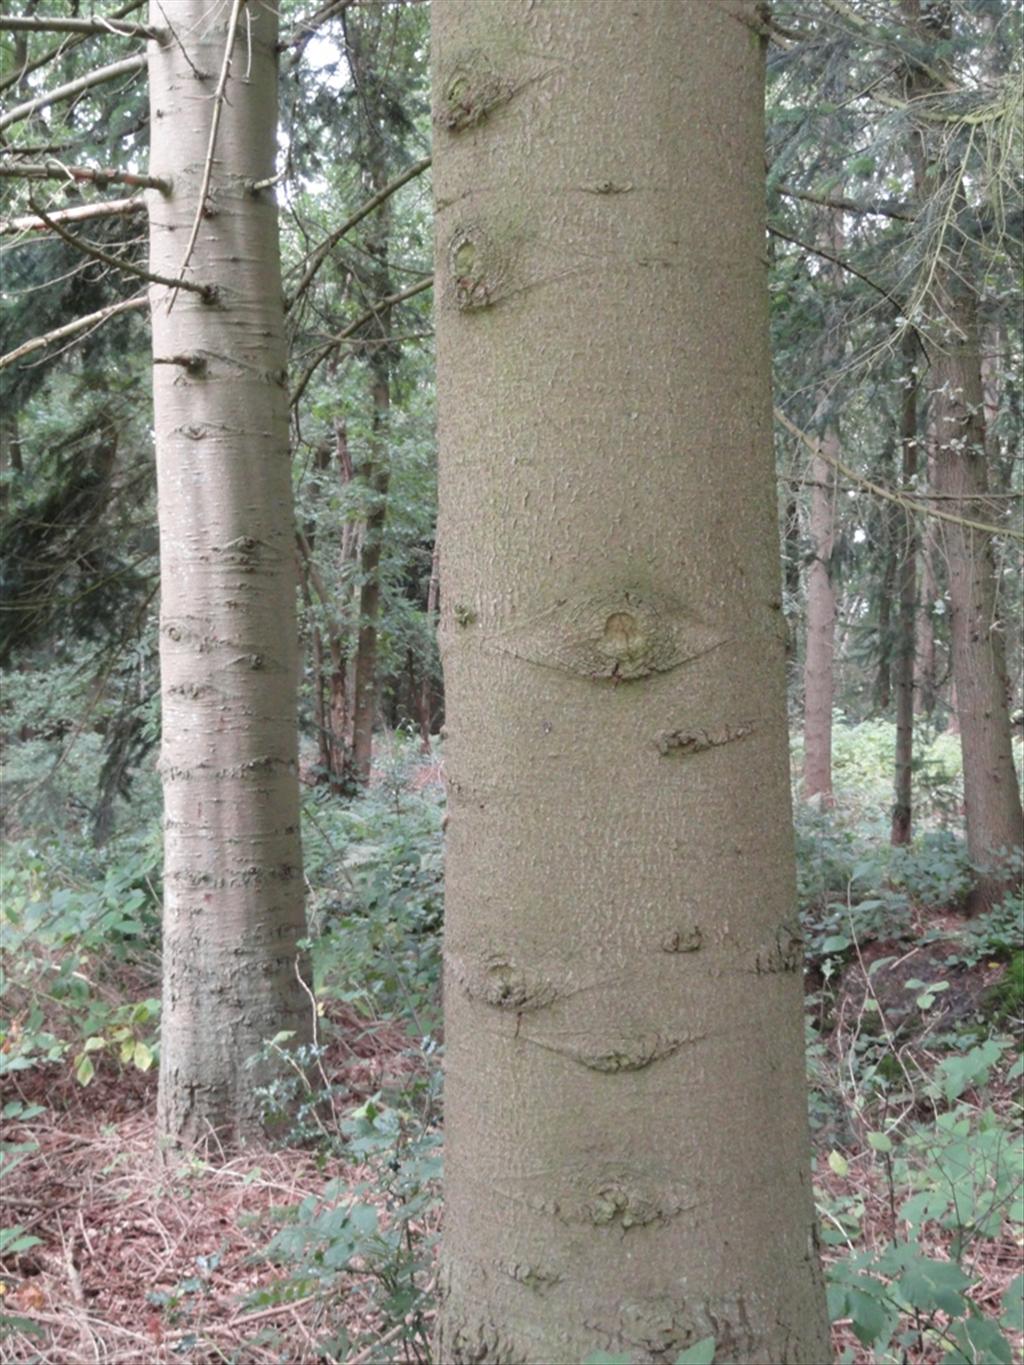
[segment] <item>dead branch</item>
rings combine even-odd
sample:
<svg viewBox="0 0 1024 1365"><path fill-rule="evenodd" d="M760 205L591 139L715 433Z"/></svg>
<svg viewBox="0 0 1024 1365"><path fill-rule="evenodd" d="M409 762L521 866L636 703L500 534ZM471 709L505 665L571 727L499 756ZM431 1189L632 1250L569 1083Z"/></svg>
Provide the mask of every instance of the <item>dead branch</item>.
<svg viewBox="0 0 1024 1365"><path fill-rule="evenodd" d="M141 196L116 200L100 201L54 212L49 215L51 222L79 222L103 217L126 216L147 211L145 201ZM34 213L10 219L0 219L0 235L43 230L46 226Z"/></svg>
<svg viewBox="0 0 1024 1365"><path fill-rule="evenodd" d="M388 199L399 189L430 167L432 158L428 156L414 163L364 203L355 213L325 239L312 253L304 274L294 293L286 304L286 312L290 309L309 286L327 255L340 240L366 217Z"/></svg>
<svg viewBox="0 0 1024 1365"><path fill-rule="evenodd" d="M148 297L139 296L106 307L32 339L0 357L0 370L6 368L28 354L46 347L86 329L99 325L115 315L126 311L148 307Z"/></svg>
<svg viewBox="0 0 1024 1365"><path fill-rule="evenodd" d="M773 411L776 420L812 452L841 472L855 485L877 497L897 504L916 515L922 515L976 530L989 535L1011 539L1024 543L1024 533L952 514L923 504L865 478L838 457L829 454L820 442L798 427L776 406Z"/></svg>
<svg viewBox="0 0 1024 1365"><path fill-rule="evenodd" d="M222 64L215 92L209 139L195 216L183 259L179 268L179 281L183 284L186 270L197 241L206 207L212 176L216 143L227 83L231 69L232 55L239 19L245 0L232 0L232 6L228 27ZM178 293L176 289L171 293L168 303L168 312L172 309Z"/></svg>
<svg viewBox="0 0 1024 1365"><path fill-rule="evenodd" d="M0 92L18 84L35 71L47 65L56 58L66 54L93 36L84 34L63 40L58 46L51 48L30 62L27 61L0 80ZM146 0L130 0L108 17L110 21L118 21L128 14L142 7Z"/></svg>
<svg viewBox="0 0 1024 1365"><path fill-rule="evenodd" d="M46 32L64 32L89 36L116 36L160 40L165 36L161 30L148 25L135 23L118 23L105 19L82 19L41 16L24 17L0 16L0 30L41 33Z"/></svg>
<svg viewBox="0 0 1024 1365"><path fill-rule="evenodd" d="M15 178L33 180L67 180L92 183L103 189L112 184L121 184L141 188L150 188L167 195L171 189L168 181L145 175L108 168L94 167L68 166L58 160L54 159L41 163L0 162L0 178Z"/></svg>
<svg viewBox="0 0 1024 1365"><path fill-rule="evenodd" d="M55 103L75 97L89 89L117 78L137 73L146 67L147 59L143 54L98 69L73 81L57 87L13 108L0 117L0 131Z"/></svg>
<svg viewBox="0 0 1024 1365"><path fill-rule="evenodd" d="M292 407L297 404L316 370L335 348L350 337L363 326L375 318L381 310L397 305L432 287L435 276L430 275L404 290L386 297L375 306L366 311L324 345L302 375L293 391L290 402Z"/></svg>
<svg viewBox="0 0 1024 1365"><path fill-rule="evenodd" d="M112 267L146 281L175 289L180 288L199 294L205 303L212 303L216 297L216 286L189 281L182 281L149 272L90 243L69 232L43 210L39 205L32 203L31 207L42 222L68 244L83 254Z"/></svg>

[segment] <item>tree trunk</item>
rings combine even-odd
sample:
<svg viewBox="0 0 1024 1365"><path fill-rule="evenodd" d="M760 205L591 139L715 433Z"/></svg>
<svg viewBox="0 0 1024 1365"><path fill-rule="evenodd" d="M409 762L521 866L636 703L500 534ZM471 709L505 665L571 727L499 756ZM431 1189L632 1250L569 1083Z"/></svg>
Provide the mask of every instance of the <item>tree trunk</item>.
<svg viewBox="0 0 1024 1365"><path fill-rule="evenodd" d="M352 761L356 782L365 786L371 775L373 729L376 712L377 690L377 652L381 594L381 558L387 511L387 499L390 476L390 454L388 447L390 396L389 367L385 347L376 347L372 361L372 400L374 409L368 459L359 474L366 484L370 499L359 555L359 626L354 671L353 698ZM381 325L387 327L386 310L381 314Z"/></svg>
<svg viewBox="0 0 1024 1365"><path fill-rule="evenodd" d="M437 0L434 6L442 651L446 681L450 809L446 914L446 1217L435 1357L446 1362L573 1362L604 1349L655 1362L713 1336L722 1361L819 1363L830 1358L810 1196L803 1048L801 948L796 924L763 250L762 57L753 2L525 5L518 0Z"/></svg>
<svg viewBox="0 0 1024 1365"><path fill-rule="evenodd" d="M807 568L806 583L807 629L804 674L804 734L803 795L805 799L816 798L829 807L833 802L831 758L836 608L831 566L834 537L834 467L825 456L837 457L840 453L838 431L831 419L826 426L821 441L822 454L812 456L810 468L811 498L809 528L813 557Z"/></svg>
<svg viewBox="0 0 1024 1365"><path fill-rule="evenodd" d="M883 565L879 590L877 632L878 656L874 693L875 711L881 714L887 712L892 698L893 680L893 640L892 599L898 572L898 549L897 512L891 505L883 504L878 510L882 531L882 546Z"/></svg>
<svg viewBox="0 0 1024 1365"><path fill-rule="evenodd" d="M937 522L928 516L923 527L920 552L921 570L920 602L917 617L915 647L915 711L931 719L935 710L938 682L934 613L939 591L936 575L937 549L935 531ZM936 467L934 422L930 410L927 420L927 487L934 492Z"/></svg>
<svg viewBox="0 0 1024 1365"><path fill-rule="evenodd" d="M972 898L972 908L983 908L1002 896L1008 880L996 865L1024 843L1024 815L1014 766L1002 622L999 618L991 538L974 527L943 521L936 532L948 572L952 669L963 758L965 818L969 856L983 870ZM928 282L923 296L931 410L936 436L936 493L943 497L943 509L968 520L992 522L991 505L986 502L987 484L984 402L978 322L977 261L970 258L968 240L952 223L966 208L963 167L933 124L923 121L913 131L910 147L917 195L925 212L928 195L944 195L951 227L939 237L926 264ZM945 61L940 44L952 45L954 9L949 2L924 6L917 0L902 0L914 37L932 46L929 57L941 67ZM923 102L941 88L933 65L929 69L910 63L906 76L907 96Z"/></svg>
<svg viewBox="0 0 1024 1365"><path fill-rule="evenodd" d="M899 568L899 585L897 631L894 659L894 687L896 699L895 787L890 841L896 846L910 844L912 834L912 802L915 644L917 529L912 513L902 513L903 532ZM914 333L908 331L904 340L905 382L901 412L902 487L906 490L913 490L918 461L917 418L917 378L916 363L918 350Z"/></svg>
<svg viewBox="0 0 1024 1365"><path fill-rule="evenodd" d="M433 711L433 688L430 668L425 665L420 683L418 698L418 716L421 741L421 750L424 755L431 754L431 742ZM435 535L427 597L426 608L428 628L432 633L436 631L437 625L439 575L439 542Z"/></svg>
<svg viewBox="0 0 1024 1365"><path fill-rule="evenodd" d="M1021 848L1024 820L1013 757L1009 699L1002 626L997 607L995 574L989 535L966 525L943 522L938 533L948 570L953 672L963 757L965 814L968 850L974 864L984 869L971 904L980 909L1001 897L1008 881L996 868L1001 855ZM943 342L932 346L930 379L937 434L937 492L945 496L943 506L968 519L991 521L991 504L985 500L987 484L980 358L975 301L968 290L951 280Z"/></svg>
<svg viewBox="0 0 1024 1365"><path fill-rule="evenodd" d="M175 1144L230 1143L258 1130L261 1116L256 1090L268 1080L269 1064L246 1068L265 1040L287 1030L301 1044L311 1032L308 1002L297 977L297 944L304 930L297 763L295 582L282 299L274 192L252 186L274 174L277 12L263 0L250 0L241 13L224 99L215 96L236 4L212 11L206 0L175 0L175 40L150 49L152 171L173 185L171 195L150 192L151 268L169 277L179 273L197 211L203 207L187 278L216 286L216 300L152 288L155 417L162 583L160 632L163 720L161 768L165 803L164 975L159 1116L159 1134ZM217 110L219 121L207 202L198 202ZM162 6L153 4L152 23L166 24Z"/></svg>

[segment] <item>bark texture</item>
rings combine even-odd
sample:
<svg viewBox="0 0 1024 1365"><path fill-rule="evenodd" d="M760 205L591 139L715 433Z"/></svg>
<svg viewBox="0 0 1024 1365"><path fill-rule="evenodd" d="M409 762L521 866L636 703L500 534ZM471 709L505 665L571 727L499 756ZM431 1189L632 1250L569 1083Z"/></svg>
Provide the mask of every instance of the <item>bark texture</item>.
<svg viewBox="0 0 1024 1365"><path fill-rule="evenodd" d="M447 1363L580 1361L600 1349L658 1362L711 1335L723 1361L820 1363L830 1356L810 1197L802 1039L802 955L795 913L762 231L762 57L752 2L581 4L576 0L435 0L434 22L440 450L441 639L446 682L449 810L446 938L446 1216L436 1357Z"/></svg>
<svg viewBox="0 0 1024 1365"><path fill-rule="evenodd" d="M216 109L220 118L209 187L187 277L216 287L215 301L205 304L198 294L152 288L155 416L162 582L160 637L163 719L161 767L165 802L164 975L159 1120L160 1135L175 1143L232 1142L259 1128L256 1088L266 1080L266 1068L245 1068L264 1040L287 1029L301 1042L309 1035L309 1006L296 975L297 943L304 931L297 765L294 531L288 455L286 377L276 209L272 191L252 187L274 173L277 17L272 5L252 0L242 8L224 100L215 99L234 6L175 0L173 42L149 45L153 173L174 185L170 195L149 192L153 272L177 276L196 217ZM153 22L165 25L164 8L156 4Z"/></svg>

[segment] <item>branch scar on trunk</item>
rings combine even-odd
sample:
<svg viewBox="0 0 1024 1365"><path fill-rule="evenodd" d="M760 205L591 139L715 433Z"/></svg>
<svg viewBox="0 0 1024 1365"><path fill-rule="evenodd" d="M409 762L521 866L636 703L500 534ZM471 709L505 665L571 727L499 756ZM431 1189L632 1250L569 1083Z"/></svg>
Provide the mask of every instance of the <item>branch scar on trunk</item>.
<svg viewBox="0 0 1024 1365"><path fill-rule="evenodd" d="M510 630L492 635L485 643L486 647L545 667L558 669L587 679L605 679L617 684L669 671L714 650L727 641L728 635L691 617L678 603L666 596L629 587L579 599L561 599Z"/></svg>
<svg viewBox="0 0 1024 1365"><path fill-rule="evenodd" d="M685 755L695 754L739 740L750 734L754 728L753 723L743 723L738 725L721 727L715 730L700 729L689 731L679 730L661 732L656 741L659 753L664 756L674 753Z"/></svg>

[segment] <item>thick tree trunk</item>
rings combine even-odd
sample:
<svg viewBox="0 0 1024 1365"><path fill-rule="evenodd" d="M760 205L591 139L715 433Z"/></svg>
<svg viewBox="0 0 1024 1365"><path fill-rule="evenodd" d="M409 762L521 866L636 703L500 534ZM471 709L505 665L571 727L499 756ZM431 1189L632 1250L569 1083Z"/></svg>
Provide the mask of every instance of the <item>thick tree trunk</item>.
<svg viewBox="0 0 1024 1365"><path fill-rule="evenodd" d="M981 909L1002 895L1008 879L996 869L1002 855L1021 849L1024 838L1024 819L1013 759L1003 628L999 615L990 535L968 525L943 522L935 534L947 567L955 709L963 753L965 817L968 849L975 866L992 869L980 877L971 905ZM938 239L928 263L924 304L931 412L935 433L935 492L943 497L943 509L971 521L992 522L992 511L985 498L988 489L981 353L978 326L978 293L974 278L980 264L970 258L968 240L953 226ZM913 131L910 145L916 191L924 209L927 195L948 195L950 215L966 210L963 172L943 134L938 136L934 125L923 120ZM948 59L939 47L953 38L954 10L949 2L924 6L919 0L903 0L903 11L916 38L933 46L928 56L940 66ZM905 77L908 97L924 101L940 88L934 65L927 69L910 63Z"/></svg>
<svg viewBox="0 0 1024 1365"><path fill-rule="evenodd" d="M297 944L304 931L297 764L294 534L288 455L286 375L274 192L253 186L274 174L277 11L262 0L250 0L241 13L224 100L215 97L235 5L212 10L206 0L175 0L175 40L150 49L152 172L174 185L171 195L150 194L152 270L177 275L198 210L203 209L187 275L218 290L211 304L194 293L152 289L155 416L162 582L160 637L163 712L162 771L165 806L164 975L159 1116L160 1135L176 1143L231 1142L259 1129L257 1090L269 1075L267 1067L245 1067L267 1038L288 1030L299 1043L310 1035L309 1003L297 978ZM220 118L206 203L199 202L216 110ZM155 4L151 22L166 25L164 7Z"/></svg>
<svg viewBox="0 0 1024 1365"><path fill-rule="evenodd" d="M440 437L441 636L447 691L450 812L446 915L446 1215L436 1357L447 1363L580 1361L601 1349L655 1362L711 1335L723 1361L820 1363L830 1358L810 1196L803 1060L801 947L795 922L781 611L762 236L762 63L754 4L744 0L626 5L435 0L434 22Z"/></svg>
<svg viewBox="0 0 1024 1365"><path fill-rule="evenodd" d="M804 677L804 752L802 793L805 799L816 798L827 806L833 803L831 755L836 613L835 593L832 581L831 562L834 540L834 467L825 456L839 456L839 437L834 423L829 421L820 440L823 454L812 456L810 468L811 496L809 531L813 558L806 569L806 604L807 620Z"/></svg>
<svg viewBox="0 0 1024 1365"><path fill-rule="evenodd" d="M897 630L894 658L894 686L896 701L895 786L891 831L892 845L905 845L911 843L912 821L915 622L917 599L917 527L911 514L904 511L902 525L903 532L899 568L899 582ZM913 490L918 460L916 363L918 351L914 334L908 331L904 345L905 383L901 408L901 476L903 489Z"/></svg>

